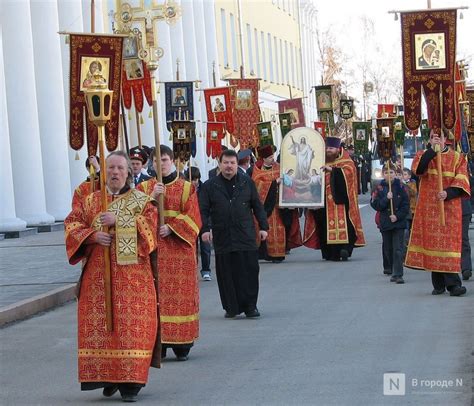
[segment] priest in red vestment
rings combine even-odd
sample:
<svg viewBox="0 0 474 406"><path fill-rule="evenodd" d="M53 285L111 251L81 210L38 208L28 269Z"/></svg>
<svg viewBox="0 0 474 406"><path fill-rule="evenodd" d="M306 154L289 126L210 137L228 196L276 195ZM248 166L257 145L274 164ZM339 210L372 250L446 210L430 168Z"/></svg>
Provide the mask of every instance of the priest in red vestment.
<svg viewBox="0 0 474 406"><path fill-rule="evenodd" d="M132 181L130 161L125 153L118 151L110 154L106 161L108 210L102 213L100 190L88 195L81 204L76 205L65 220L65 233L67 254L71 265L83 260L83 269L79 284L78 305L78 372L82 391L103 388L103 396L112 396L118 389L124 401L135 401L139 391L147 382L158 330L158 311L151 256L155 254L157 243L156 238L157 210L149 196L129 187ZM106 327L104 276L106 249L110 251L111 283L113 319L113 331L108 331ZM101 231L101 226L109 226L109 232Z"/></svg>
<svg viewBox="0 0 474 406"><path fill-rule="evenodd" d="M439 295L448 290L451 296L459 296L467 292L458 274L461 268L462 224L462 216L461 199L470 195L470 188L466 161L463 155L446 146L444 135L432 132L430 136L430 146L424 151L419 151L412 162L412 170L419 178L419 191L405 263L407 267L431 272L433 288L432 295ZM442 191L438 191L438 174L436 153L433 148L438 144L441 151L442 183ZM445 225L440 224L440 200L444 203Z"/></svg>
<svg viewBox="0 0 474 406"><path fill-rule="evenodd" d="M158 237L158 258L162 356L166 357L166 348L171 348L179 361L186 361L191 348L199 335L199 291L197 275L197 265L196 244L201 225L201 220L197 195L194 187L191 183L180 178L178 173L173 166L173 151L165 145L160 145L163 183L159 184L155 177L140 184L136 187L157 200L160 193L164 193L164 210L165 224L157 229ZM154 165L156 171L156 159Z"/></svg>
<svg viewBox="0 0 474 406"><path fill-rule="evenodd" d="M347 151L341 148L340 138L335 137L326 137L326 164L323 168L325 173L325 206L321 209L307 211L304 234L304 246L316 249L321 249L323 259L334 261L347 260L351 255L354 247L364 246L365 242L358 204L358 197L357 170Z"/></svg>

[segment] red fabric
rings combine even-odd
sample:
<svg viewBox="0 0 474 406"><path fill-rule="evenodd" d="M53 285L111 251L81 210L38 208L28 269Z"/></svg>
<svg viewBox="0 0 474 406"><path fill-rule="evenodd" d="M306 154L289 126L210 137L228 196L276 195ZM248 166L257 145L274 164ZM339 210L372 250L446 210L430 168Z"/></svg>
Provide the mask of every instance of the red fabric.
<svg viewBox="0 0 474 406"><path fill-rule="evenodd" d="M322 136L324 140L325 139L327 135L326 122L319 121L315 121L314 124L314 129L319 132Z"/></svg>
<svg viewBox="0 0 474 406"><path fill-rule="evenodd" d="M417 129L421 123L421 97L424 93L427 106L430 128L437 130L443 126L448 129L452 129L455 124L455 102L454 75L456 44L456 10L427 10L416 12L401 12L403 70L404 76L404 100L405 122L408 129L413 130ZM444 54L445 66L432 67L433 61L428 65L424 59L424 55L419 53L420 41L426 42L427 35L430 35L443 45L436 51Z"/></svg>
<svg viewBox="0 0 474 406"><path fill-rule="evenodd" d="M260 122L260 108L258 102L259 79L230 79L229 83L231 87L232 100L232 110L235 129L234 127L233 135L239 140L242 149L252 147L256 148L259 144L259 137L256 124ZM238 97L238 93L242 91L250 91L250 98L247 103L242 103Z"/></svg>
<svg viewBox="0 0 474 406"><path fill-rule="evenodd" d="M222 144L221 144L223 137L224 139L225 124L221 123L209 122L207 124L206 147L206 153L208 157L217 158L220 154L222 150ZM217 138L213 138L212 135L213 131L217 131Z"/></svg>
<svg viewBox="0 0 474 406"><path fill-rule="evenodd" d="M377 118L383 118L388 117L386 116L392 117L396 116L396 106L393 104L378 104L377 114Z"/></svg>
<svg viewBox="0 0 474 406"><path fill-rule="evenodd" d="M124 68L122 71L122 90L124 105L126 109L131 109L132 105L132 94L135 107L139 113L143 111L144 100L143 95L145 95L146 100L149 106L153 105L152 104L152 96L150 72L147 68L145 63L141 62L143 69L143 78L139 79L134 79L128 80L126 73Z"/></svg>
<svg viewBox="0 0 474 406"><path fill-rule="evenodd" d="M278 102L278 109L279 113L283 113L288 112L290 113L296 110L297 114L297 121L295 121L295 118L292 114L291 121L291 127L292 129L300 127L305 127L305 119L302 102L302 98L297 98L293 99L283 100Z"/></svg>
<svg viewBox="0 0 474 406"><path fill-rule="evenodd" d="M108 89L113 90L111 119L105 125L106 146L109 151L115 150L118 145L119 117L120 109L120 85L123 38L122 37L87 34L70 34L70 116L69 137L71 149L80 150L84 143L84 121L85 101L84 94L81 88L83 84L81 78L81 61L82 57L93 58L109 58ZM90 123L86 113L87 138L88 156L97 154L97 127Z"/></svg>
<svg viewBox="0 0 474 406"><path fill-rule="evenodd" d="M225 123L226 130L230 133L234 132L234 124L232 112L232 107L230 91L230 87L221 87L219 88L204 89L204 94L207 113L207 118L208 122L220 122ZM211 96L218 96L223 94L225 105L225 111L213 111L213 106L211 102Z"/></svg>

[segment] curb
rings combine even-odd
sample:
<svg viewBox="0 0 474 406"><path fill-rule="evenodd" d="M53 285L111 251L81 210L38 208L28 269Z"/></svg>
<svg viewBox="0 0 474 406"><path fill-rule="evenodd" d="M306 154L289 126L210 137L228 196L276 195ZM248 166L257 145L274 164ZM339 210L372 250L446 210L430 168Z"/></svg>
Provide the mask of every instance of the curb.
<svg viewBox="0 0 474 406"><path fill-rule="evenodd" d="M63 304L74 299L75 297L76 284L69 284L64 286L19 302L0 308L0 326L3 326L8 323L21 320Z"/></svg>

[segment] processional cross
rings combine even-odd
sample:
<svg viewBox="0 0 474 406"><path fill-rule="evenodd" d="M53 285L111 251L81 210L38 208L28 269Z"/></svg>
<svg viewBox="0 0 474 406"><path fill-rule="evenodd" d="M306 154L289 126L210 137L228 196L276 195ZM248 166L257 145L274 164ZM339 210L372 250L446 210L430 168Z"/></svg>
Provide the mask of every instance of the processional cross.
<svg viewBox="0 0 474 406"><path fill-rule="evenodd" d="M174 24L181 15L181 8L172 0L166 0L163 4L157 5L150 9L146 8L143 2L141 7L133 7L128 3L119 1L120 7L120 11L113 16L118 26L116 33L128 34L137 38L138 50L138 57L145 63L147 68L150 72L152 95L152 102L154 127L155 145L155 156L157 164L157 178L158 182L162 182L160 146L158 115L158 104L156 96L157 92L156 85L156 78L155 73L158 67L158 61L164 54L164 49L158 46L158 39L154 29L156 21L164 21L169 24ZM159 194L159 208L160 226L164 224L164 207L163 194ZM145 34L143 39L143 29Z"/></svg>

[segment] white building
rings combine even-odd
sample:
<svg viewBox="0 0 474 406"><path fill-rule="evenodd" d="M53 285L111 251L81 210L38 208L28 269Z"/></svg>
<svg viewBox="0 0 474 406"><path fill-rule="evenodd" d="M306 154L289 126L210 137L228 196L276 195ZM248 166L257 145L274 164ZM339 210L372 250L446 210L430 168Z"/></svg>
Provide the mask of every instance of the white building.
<svg viewBox="0 0 474 406"><path fill-rule="evenodd" d="M0 232L20 231L29 226L49 224L63 220L70 210L72 191L88 176L84 164L87 154L85 146L78 154L68 146L68 125L69 47L57 32L90 32L91 0L0 0L0 187L2 191L0 210ZM158 70L159 81L175 81L176 59L180 59L180 80L201 80L200 88L212 87L212 64L214 60L218 87L222 85L216 29L215 0L175 0L182 10L182 16L173 26L160 21L155 27L160 45L165 51ZM308 125L317 118L313 95L308 92L316 82L314 68L314 33L312 29L314 9L313 1L301 0L301 7L291 7L290 17L294 19L296 10L301 23L301 52L298 64L302 71L302 91L307 97L304 102ZM197 143L198 155L192 163L199 166L204 174L216 164L205 156L205 107L199 92L195 92L195 119L197 123ZM95 33L112 32L111 16L117 9L116 0L95 0ZM141 127L143 144L154 145L152 120L148 118L150 108L145 104L143 113L144 123ZM160 97L160 131L163 143L170 144L169 134L164 123L164 97ZM263 90L260 95L265 108L276 110L276 101L282 99ZM130 146L138 145L135 114L130 114L129 129ZM272 1L278 8L280 2ZM285 0L281 7L285 10Z"/></svg>

